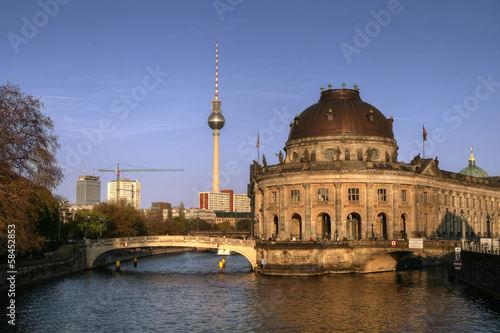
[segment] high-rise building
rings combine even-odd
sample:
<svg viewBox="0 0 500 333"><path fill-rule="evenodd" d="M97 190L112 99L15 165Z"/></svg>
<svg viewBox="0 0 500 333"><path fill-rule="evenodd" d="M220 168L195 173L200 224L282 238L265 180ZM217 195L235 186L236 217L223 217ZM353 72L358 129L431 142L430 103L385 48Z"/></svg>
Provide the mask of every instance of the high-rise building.
<svg viewBox="0 0 500 333"><path fill-rule="evenodd" d="M220 192L199 192L199 209L209 209L217 211L230 212L250 212L250 199L247 194L234 194L232 190L224 190Z"/></svg>
<svg viewBox="0 0 500 333"><path fill-rule="evenodd" d="M101 184L99 177L93 176L83 175L77 180L76 201L76 206L92 206L100 202Z"/></svg>
<svg viewBox="0 0 500 333"><path fill-rule="evenodd" d="M250 201L250 200L249 196L245 193L241 194L233 194L234 210L234 212L243 212L248 213L246 212L251 212Z"/></svg>
<svg viewBox="0 0 500 333"><path fill-rule="evenodd" d="M212 112L208 119L208 124L211 129L213 129L213 173L212 192L219 192L220 190L219 160L219 130L222 129L225 123L225 119L220 108L221 103L218 98L218 42L216 42L216 61L215 84L215 97L212 101Z"/></svg>
<svg viewBox="0 0 500 333"><path fill-rule="evenodd" d="M200 204L199 208L203 209L207 209L219 211L225 211L230 212L231 196L229 193L217 192L199 192L200 198Z"/></svg>
<svg viewBox="0 0 500 333"><path fill-rule="evenodd" d="M121 178L119 181L119 199L131 204L134 208L139 209L141 208L141 183L137 180L133 180L125 178ZM115 180L108 183L107 188L107 200L112 201L117 200L117 181Z"/></svg>

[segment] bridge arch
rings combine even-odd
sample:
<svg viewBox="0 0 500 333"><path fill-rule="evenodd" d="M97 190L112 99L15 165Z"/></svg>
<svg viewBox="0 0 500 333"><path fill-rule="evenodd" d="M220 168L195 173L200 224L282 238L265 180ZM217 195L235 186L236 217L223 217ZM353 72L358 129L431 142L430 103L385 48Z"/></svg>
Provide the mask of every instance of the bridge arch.
<svg viewBox="0 0 500 333"><path fill-rule="evenodd" d="M391 251L383 250L373 253L366 258L363 263L361 268L361 272L366 273L381 272L394 271L399 261L400 260L407 255L413 253L413 251L407 250L402 250L399 249Z"/></svg>
<svg viewBox="0 0 500 333"><path fill-rule="evenodd" d="M209 237L187 236L146 236L144 237L133 237L112 239L86 240L86 248L87 268L95 268L100 264L98 260L100 256L104 255L108 252L120 249L129 248L161 247L200 248L214 249L218 243L226 249L243 255L249 262L253 269L256 264L255 240L249 240Z"/></svg>

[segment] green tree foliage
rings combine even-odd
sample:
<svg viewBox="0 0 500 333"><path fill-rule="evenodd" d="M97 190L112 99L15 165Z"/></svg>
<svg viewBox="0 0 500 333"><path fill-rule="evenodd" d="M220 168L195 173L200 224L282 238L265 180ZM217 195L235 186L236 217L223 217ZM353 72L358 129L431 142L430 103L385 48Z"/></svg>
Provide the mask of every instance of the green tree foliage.
<svg viewBox="0 0 500 333"><path fill-rule="evenodd" d="M142 236L147 235L147 231L145 222L147 221L146 216L126 202L124 201L119 201L117 202L103 202L96 205L93 209L96 212L103 214L107 219L107 230L106 237L111 238L127 237Z"/></svg>
<svg viewBox="0 0 500 333"><path fill-rule="evenodd" d="M184 220L180 217L175 217L171 222L167 222L167 234L172 235L181 235L185 234L186 230L186 225Z"/></svg>
<svg viewBox="0 0 500 333"><path fill-rule="evenodd" d="M224 231L230 231L232 229L229 221L226 221L216 224L217 230Z"/></svg>
<svg viewBox="0 0 500 333"><path fill-rule="evenodd" d="M186 227L189 233L191 233L197 230L213 230L213 225L210 223L200 218L193 218L195 219L191 219L186 223Z"/></svg>
<svg viewBox="0 0 500 333"><path fill-rule="evenodd" d="M94 210L79 210L75 215L75 221L77 224L78 228L83 234L87 238L91 238L93 239L98 238L100 232L101 224L101 218L102 220L102 237L105 238L107 234L108 227L108 223L106 215Z"/></svg>
<svg viewBox="0 0 500 333"><path fill-rule="evenodd" d="M166 235L167 233L167 224L163 219L163 213L159 210L157 211L149 211L147 214L146 226L148 235Z"/></svg>
<svg viewBox="0 0 500 333"><path fill-rule="evenodd" d="M236 224L236 230L246 231L250 232L251 228L251 220L249 219L242 219L244 220L239 220Z"/></svg>
<svg viewBox="0 0 500 333"><path fill-rule="evenodd" d="M39 99L21 92L18 86L8 83L0 88L0 244L6 245L7 225L15 225L16 231L16 249L23 251L31 251L39 249L45 240L43 233L53 237L52 225L58 222L54 211L53 198L49 190L55 188L63 180L62 170L57 166L56 155L59 145L56 136L52 134L53 126L51 119L42 113L43 105ZM42 226L42 233L38 232L38 226Z"/></svg>

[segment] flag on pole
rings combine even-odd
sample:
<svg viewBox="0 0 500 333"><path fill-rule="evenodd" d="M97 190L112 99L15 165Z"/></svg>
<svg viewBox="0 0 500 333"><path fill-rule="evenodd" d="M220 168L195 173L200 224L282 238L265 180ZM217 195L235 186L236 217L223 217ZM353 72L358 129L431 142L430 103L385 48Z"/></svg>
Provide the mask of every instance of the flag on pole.
<svg viewBox="0 0 500 333"><path fill-rule="evenodd" d="M258 133L257 144L256 142L256 147L259 148L260 140L260 133Z"/></svg>
<svg viewBox="0 0 500 333"><path fill-rule="evenodd" d="M423 127L423 141L427 141L427 132L424 126Z"/></svg>

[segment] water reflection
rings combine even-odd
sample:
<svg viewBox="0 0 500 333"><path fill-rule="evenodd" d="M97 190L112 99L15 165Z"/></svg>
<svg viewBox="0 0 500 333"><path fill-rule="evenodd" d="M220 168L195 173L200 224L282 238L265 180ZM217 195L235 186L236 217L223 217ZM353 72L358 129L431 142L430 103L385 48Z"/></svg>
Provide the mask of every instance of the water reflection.
<svg viewBox="0 0 500 333"><path fill-rule="evenodd" d="M303 278L254 276L245 257L239 256L228 256L223 276L218 274L218 262L221 258L211 253L185 253L183 254L141 259L136 269L131 262L122 263L122 273L116 273L113 266L98 270L89 271L61 280L49 282L22 290L16 300L18 304L18 332L105 332L109 331L130 332L217 332L221 331L242 332L322 332L338 331L347 332L454 332L461 331L488 332L500 330L500 309L498 302L450 283L443 269L362 275L335 275Z"/></svg>

